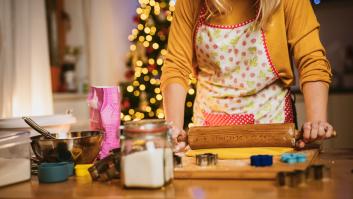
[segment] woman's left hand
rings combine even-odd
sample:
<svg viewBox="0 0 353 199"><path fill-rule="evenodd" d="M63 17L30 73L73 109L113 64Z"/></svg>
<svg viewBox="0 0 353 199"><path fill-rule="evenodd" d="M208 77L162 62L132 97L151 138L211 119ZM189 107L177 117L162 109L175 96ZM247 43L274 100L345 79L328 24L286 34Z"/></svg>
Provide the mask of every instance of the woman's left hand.
<svg viewBox="0 0 353 199"><path fill-rule="evenodd" d="M303 139L298 142L297 145L300 148L304 148L305 146L305 144L318 140L328 139L329 138L337 136L332 126L327 122L322 122L318 121L320 122L307 122L303 125L302 130L303 135Z"/></svg>

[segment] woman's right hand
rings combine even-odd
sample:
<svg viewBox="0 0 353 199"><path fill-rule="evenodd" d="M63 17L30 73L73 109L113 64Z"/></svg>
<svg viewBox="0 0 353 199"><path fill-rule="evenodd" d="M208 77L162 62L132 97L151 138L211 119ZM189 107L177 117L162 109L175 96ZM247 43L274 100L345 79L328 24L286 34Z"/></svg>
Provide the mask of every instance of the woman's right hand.
<svg viewBox="0 0 353 199"><path fill-rule="evenodd" d="M174 126L172 128L172 134L173 148L174 152L180 152L184 151L187 145L187 134L184 130Z"/></svg>

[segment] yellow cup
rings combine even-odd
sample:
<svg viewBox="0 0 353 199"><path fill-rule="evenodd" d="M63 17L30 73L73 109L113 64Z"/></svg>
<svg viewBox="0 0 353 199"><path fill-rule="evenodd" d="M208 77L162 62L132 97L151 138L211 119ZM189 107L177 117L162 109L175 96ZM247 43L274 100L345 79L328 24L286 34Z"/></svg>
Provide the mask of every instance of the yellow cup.
<svg viewBox="0 0 353 199"><path fill-rule="evenodd" d="M76 176L81 177L85 176L90 175L88 169L89 168L94 165L92 164L77 164L75 167L75 172Z"/></svg>

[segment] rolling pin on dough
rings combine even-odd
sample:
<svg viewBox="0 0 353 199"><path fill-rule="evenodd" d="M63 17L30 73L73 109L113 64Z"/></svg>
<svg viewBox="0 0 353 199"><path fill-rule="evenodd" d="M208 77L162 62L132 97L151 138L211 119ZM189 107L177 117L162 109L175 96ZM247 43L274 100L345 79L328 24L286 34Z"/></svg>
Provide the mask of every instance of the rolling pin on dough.
<svg viewBox="0 0 353 199"><path fill-rule="evenodd" d="M296 147L296 142L302 138L302 133L301 133L295 129L295 125L292 123L287 123L285 124L259 124L243 125L229 126L207 127L203 126L197 127L191 127L188 132L188 143L191 149L223 148L246 147Z"/></svg>

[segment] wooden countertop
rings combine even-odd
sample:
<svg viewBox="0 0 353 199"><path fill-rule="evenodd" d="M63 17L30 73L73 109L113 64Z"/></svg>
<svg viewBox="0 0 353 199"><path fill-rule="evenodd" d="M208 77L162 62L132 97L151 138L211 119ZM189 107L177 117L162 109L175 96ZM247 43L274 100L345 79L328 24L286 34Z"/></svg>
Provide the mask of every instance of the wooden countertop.
<svg viewBox="0 0 353 199"><path fill-rule="evenodd" d="M118 180L109 183L93 182L86 178L78 178L72 177L67 182L52 184L39 184L35 175L31 181L21 183L6 187L0 188L0 198L61 198L65 199L74 198L83 198L87 199L92 198L193 198L197 199L216 198L282 198L297 198L313 199L318 198L322 199L327 198L353 198L353 149L348 150L339 150L321 153L316 163L323 163L331 167L332 175L331 180L325 182L317 181L309 182L305 187L295 188L285 188L277 187L273 181L263 181L216 180L174 180L173 183L162 189L156 190L127 190L121 188Z"/></svg>

